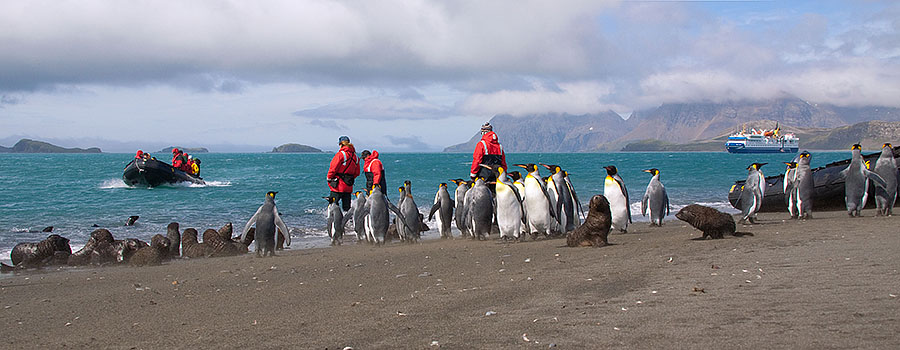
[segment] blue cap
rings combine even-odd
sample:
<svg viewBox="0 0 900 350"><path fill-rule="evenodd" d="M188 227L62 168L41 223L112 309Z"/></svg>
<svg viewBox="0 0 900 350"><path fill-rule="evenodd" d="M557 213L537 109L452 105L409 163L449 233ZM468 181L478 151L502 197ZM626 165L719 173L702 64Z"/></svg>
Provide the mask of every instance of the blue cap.
<svg viewBox="0 0 900 350"><path fill-rule="evenodd" d="M349 143L350 142L350 138L347 136L340 136L339 138L339 142L343 142L345 141Z"/></svg>

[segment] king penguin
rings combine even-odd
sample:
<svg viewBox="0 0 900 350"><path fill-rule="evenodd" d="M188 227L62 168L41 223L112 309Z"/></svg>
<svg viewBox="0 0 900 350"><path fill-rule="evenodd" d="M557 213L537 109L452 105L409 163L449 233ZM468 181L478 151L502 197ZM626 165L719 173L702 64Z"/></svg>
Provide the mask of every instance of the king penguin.
<svg viewBox="0 0 900 350"><path fill-rule="evenodd" d="M548 194L553 187L556 197L556 204L555 209L558 214L560 233L565 233L574 230L576 226L576 207L574 202L572 193L567 182L565 173L559 165L552 165L540 164L551 171L550 181L548 181Z"/></svg>
<svg viewBox="0 0 900 350"><path fill-rule="evenodd" d="M473 239L483 240L488 238L492 226L494 214L493 197L483 178L477 178L472 188L467 191L465 206L466 210L465 221L467 226L470 230Z"/></svg>
<svg viewBox="0 0 900 350"><path fill-rule="evenodd" d="M572 197L572 201L575 203L575 207L577 210L574 223L576 227L581 225L581 222L586 218L586 214L583 209L583 208L572 183L568 171L562 171L564 178L566 184Z"/></svg>
<svg viewBox="0 0 900 350"><path fill-rule="evenodd" d="M845 178L845 201L848 215L852 217L859 217L863 208L866 204L867 192L870 181L875 183L876 187L886 188L886 184L885 180L877 174L867 169L866 165L861 154L861 144L855 144L851 147L852 157L850 163L841 173Z"/></svg>
<svg viewBox="0 0 900 350"><path fill-rule="evenodd" d="M438 229L442 239L447 239L452 238L451 229L450 225L453 218L454 203L450 198L446 183L441 183L438 187L431 210L429 214L429 220L433 219L435 213L438 212L437 223Z"/></svg>
<svg viewBox="0 0 900 350"><path fill-rule="evenodd" d="M421 233L420 228L421 220L418 208L412 196L411 189L411 182L407 180L399 190L401 194L401 198L398 202L398 207L402 216L398 216L398 220L397 227L401 240L411 243L418 242Z"/></svg>
<svg viewBox="0 0 900 350"><path fill-rule="evenodd" d="M522 208L524 217L526 217L525 223L521 226L521 234L527 234L532 231L530 230L527 218L527 209L524 204L525 200L525 189L524 180L521 175L518 171L513 171L508 173L508 178L512 180L513 184L516 188L520 196L521 201L523 204Z"/></svg>
<svg viewBox="0 0 900 350"><path fill-rule="evenodd" d="M794 180L792 193L796 198L799 218L805 220L811 218L813 205L814 185L811 167L810 168L811 154L804 150L799 156L797 163L797 168L794 175Z"/></svg>
<svg viewBox="0 0 900 350"><path fill-rule="evenodd" d="M389 210L399 216L401 215L399 209L387 200L386 196L384 196L380 184L375 184L367 199L363 209L365 216L365 225L366 235L369 242L378 245L384 244L386 234L390 224L390 219Z"/></svg>
<svg viewBox="0 0 900 350"><path fill-rule="evenodd" d="M660 181L660 173L657 167L643 171L650 173L652 177L648 185L642 200L642 207L641 205L642 216L646 216L648 208L650 212L650 225L662 226L663 220L669 213L669 201L665 187Z"/></svg>
<svg viewBox="0 0 900 350"><path fill-rule="evenodd" d="M357 242L359 243L364 242L367 238L365 228L365 214L362 210L366 203L366 196L363 191L357 191L353 193L354 199L351 205L351 210L345 215L352 218L354 222L354 230L357 235Z"/></svg>
<svg viewBox="0 0 900 350"><path fill-rule="evenodd" d="M451 181L457 185L454 196L454 201L455 213L454 218L457 227L460 232L461 237L466 237L470 235L470 232L467 226L464 218L466 211L464 204L466 194L470 186L467 182L461 179L451 179Z"/></svg>
<svg viewBox="0 0 900 350"><path fill-rule="evenodd" d="M618 230L623 233L627 233L627 225L632 222L629 197L627 189L622 179L619 175L615 166L610 165L605 167L607 174L604 186L604 196L609 200L612 218L612 228Z"/></svg>
<svg viewBox="0 0 900 350"><path fill-rule="evenodd" d="M525 193L524 205L528 220L528 226L532 236L536 236L542 232L545 236L550 236L558 223L554 209L550 204L551 202L550 196L535 164L513 164L516 166L524 168L528 173L524 179Z"/></svg>
<svg viewBox="0 0 900 350"><path fill-rule="evenodd" d="M331 239L331 246L341 245L344 232L345 232L344 225L347 219L351 218L351 215L347 215L346 220L341 209L337 202L335 197L328 196L323 197L328 203L326 210L326 223L327 221L326 229L328 234Z"/></svg>
<svg viewBox="0 0 900 350"><path fill-rule="evenodd" d="M885 188L876 188L875 195L878 215L888 216L892 216L892 210L896 201L898 184L898 171L893 153L893 146L889 143L885 143L881 153L875 165L874 172L881 176L886 184Z"/></svg>
<svg viewBox="0 0 900 350"><path fill-rule="evenodd" d="M788 209L792 219L797 219L799 216L799 199L796 195L794 188L797 181L797 168L798 164L795 160L791 162L784 162L786 168L783 180L783 191Z"/></svg>
<svg viewBox="0 0 900 350"><path fill-rule="evenodd" d="M502 166L496 165L488 168L497 174L496 185L496 204L495 208L497 224L499 229L500 239L504 241L514 241L520 239L521 228L523 223L526 219L523 212L521 196L513 182L508 179L506 171Z"/></svg>
<svg viewBox="0 0 900 350"><path fill-rule="evenodd" d="M755 223L756 218L756 214L761 206L765 191L766 181L764 176L760 169L765 163L754 163L747 167L748 171L748 177L742 188L742 192L739 199L742 209L741 223Z"/></svg>
<svg viewBox="0 0 900 350"><path fill-rule="evenodd" d="M271 191L266 193L265 200L252 217L248 221L245 226L240 241L244 241L252 225L256 224L255 236L256 244L256 252L257 256L275 256L275 235L276 227L284 233L286 244L290 246L290 238L289 231L278 213L274 199L277 192Z"/></svg>

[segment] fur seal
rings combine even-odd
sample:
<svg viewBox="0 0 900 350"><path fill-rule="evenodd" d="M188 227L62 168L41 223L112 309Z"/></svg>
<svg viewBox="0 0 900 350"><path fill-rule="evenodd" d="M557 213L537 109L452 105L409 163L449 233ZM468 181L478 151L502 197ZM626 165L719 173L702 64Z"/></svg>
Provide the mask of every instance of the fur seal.
<svg viewBox="0 0 900 350"><path fill-rule="evenodd" d="M190 258L197 258L208 257L212 255L213 249L209 245L198 242L198 233L196 229L192 228L186 228L182 235L182 256Z"/></svg>
<svg viewBox="0 0 900 350"><path fill-rule="evenodd" d="M243 245L230 239L223 239L219 231L212 229L207 229L203 235L203 244L207 246L211 249L211 256L213 257L232 256L244 254L248 251L246 246Z"/></svg>
<svg viewBox="0 0 900 350"><path fill-rule="evenodd" d="M712 208L696 204L692 204L683 208L675 215L678 219L686 222L695 228L702 231L704 235L699 239L719 239L724 238L725 233L734 235L736 228L734 219L731 215L724 213Z"/></svg>
<svg viewBox="0 0 900 350"><path fill-rule="evenodd" d="M139 218L139 216L135 215L134 216L130 216L126 221L125 226L133 226L135 223Z"/></svg>
<svg viewBox="0 0 900 350"><path fill-rule="evenodd" d="M142 248L149 247L147 243L138 239L132 238L128 238L123 240L116 240L112 243L108 245L109 255L113 256L116 263L126 263L136 251Z"/></svg>
<svg viewBox="0 0 900 350"><path fill-rule="evenodd" d="M97 229L92 232L88 241L82 249L70 255L67 263L71 266L77 266L91 264L101 264L113 259L105 256L106 248L108 245L114 242L114 238L110 231L103 229ZM97 250L98 247L103 247L103 249Z"/></svg>
<svg viewBox="0 0 900 350"><path fill-rule="evenodd" d="M53 233L45 239L37 243L25 242L17 244L10 253L10 258L13 266L5 265L4 270L16 268L32 268L53 265L65 264L72 253L70 248L68 239Z"/></svg>
<svg viewBox="0 0 900 350"><path fill-rule="evenodd" d="M169 255L170 243L169 239L160 234L156 234L151 238L151 242L149 246L140 248L133 254L129 260L129 264L132 266L145 266L160 265Z"/></svg>
<svg viewBox="0 0 900 350"><path fill-rule="evenodd" d="M167 227L167 232L166 236L170 242L168 258L174 259L180 257L180 252L182 237L181 239L181 234L179 231L179 224L176 222L171 222Z"/></svg>
<svg viewBox="0 0 900 350"><path fill-rule="evenodd" d="M610 231L612 223L612 216L609 201L602 195L594 195L589 202L589 210L584 222L573 230L567 233L567 246L573 247L580 246L587 246L600 247L608 245L608 235Z"/></svg>

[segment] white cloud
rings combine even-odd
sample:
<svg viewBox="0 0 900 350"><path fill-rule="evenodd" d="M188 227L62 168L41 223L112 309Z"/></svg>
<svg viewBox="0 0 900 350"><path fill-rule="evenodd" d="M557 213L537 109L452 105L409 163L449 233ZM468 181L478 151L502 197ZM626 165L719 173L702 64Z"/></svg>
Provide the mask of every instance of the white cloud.
<svg viewBox="0 0 900 350"><path fill-rule="evenodd" d="M616 110L624 107L617 105L603 102L613 91L612 85L593 82L572 82L559 84L552 89L543 84L535 83L532 89L523 91L505 90L491 93L473 94L462 104L462 109L465 113L479 115L510 114L516 116L557 112L558 113L581 114L605 112L611 109Z"/></svg>

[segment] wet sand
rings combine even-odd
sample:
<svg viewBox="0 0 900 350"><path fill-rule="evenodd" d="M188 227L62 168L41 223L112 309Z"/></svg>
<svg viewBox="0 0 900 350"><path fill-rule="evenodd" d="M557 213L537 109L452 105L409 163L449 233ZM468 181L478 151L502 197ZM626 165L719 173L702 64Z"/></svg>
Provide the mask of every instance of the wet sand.
<svg viewBox="0 0 900 350"><path fill-rule="evenodd" d="M679 220L652 229L642 222L631 226L631 233L610 235L611 246L600 248L567 248L563 239L504 244L497 241L433 240L413 245L393 244L383 248L360 245L287 251L274 258L241 257L182 260L155 267L77 268L16 275L0 279L0 335L7 348L303 348L312 349L441 348L738 348L793 349L900 348L899 217L873 217L875 210L866 210L863 218L850 219L844 212L815 213L813 221L789 221L786 214L760 214L760 224L737 228L751 235L695 242L700 233Z"/></svg>

